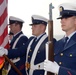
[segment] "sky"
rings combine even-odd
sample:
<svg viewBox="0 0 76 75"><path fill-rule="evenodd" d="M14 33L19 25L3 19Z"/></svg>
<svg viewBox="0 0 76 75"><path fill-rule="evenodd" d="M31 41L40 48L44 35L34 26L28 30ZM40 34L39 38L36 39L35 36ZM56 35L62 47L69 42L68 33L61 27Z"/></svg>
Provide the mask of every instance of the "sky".
<svg viewBox="0 0 76 75"><path fill-rule="evenodd" d="M53 15L52 13L53 19L53 24L54 36L57 35L62 35L66 34L62 31L60 23L60 20L57 20L57 18L59 15L58 7L61 3L68 2L72 2L70 1L75 2L76 2L76 0L8 0L8 19L9 17L9 16L13 16L23 19L25 22L23 26L22 32L23 31L25 35L30 36L31 36L32 32L31 34L31 26L28 25L31 23L31 16L34 15L39 15L43 16L48 19L49 19L49 5L51 2L54 7L54 9L52 11ZM46 32L48 35L48 29L47 27Z"/></svg>

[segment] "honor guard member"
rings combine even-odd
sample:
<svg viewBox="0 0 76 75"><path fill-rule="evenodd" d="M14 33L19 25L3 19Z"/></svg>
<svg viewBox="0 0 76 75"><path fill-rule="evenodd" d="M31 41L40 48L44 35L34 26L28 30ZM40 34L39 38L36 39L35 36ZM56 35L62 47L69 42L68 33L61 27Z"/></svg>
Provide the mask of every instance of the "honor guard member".
<svg viewBox="0 0 76 75"><path fill-rule="evenodd" d="M26 71L27 75L44 75L43 64L43 62L45 59L46 54L45 56L46 52L45 54L45 44L47 43L48 39L46 32L45 32L48 21L47 19L41 16L37 15L33 15L32 18L32 24L30 24L32 27L32 35L34 35L34 39L33 37L32 39L29 43L27 50L26 59L25 68L26 66ZM55 38L54 41L56 41Z"/></svg>
<svg viewBox="0 0 76 75"><path fill-rule="evenodd" d="M46 47L45 49L45 45L48 41L48 37L45 31L46 29L48 20L45 18L41 16L37 15L32 15L32 24L29 25L33 27L31 28L32 30L32 34L33 36L29 38L28 42L27 43L27 44L20 48L16 49L12 49L8 50L3 48L0 49L0 56L3 56L3 54L6 54L7 56L12 55L12 54L13 53L14 55L15 51L16 53L18 49L19 53L16 55L24 55L25 53L26 57L25 67L26 69L26 75L44 75L45 70L44 72L44 65L43 67L44 63L43 64L44 61L46 56L45 53L46 55L45 51ZM54 41L55 42L56 42L55 38ZM10 52L11 52L13 52L11 53Z"/></svg>
<svg viewBox="0 0 76 75"><path fill-rule="evenodd" d="M28 40L28 38L23 34L22 29L24 21L22 19L11 16L9 18L9 26L10 30L13 34L13 38L10 43L10 49L20 48L19 47L21 46L25 45L25 44ZM25 75L25 65L24 67L25 61L25 55L23 56L17 56L19 57L16 56L18 52L12 55L12 58L10 55L9 57L11 60L15 65L22 73L24 75ZM9 65L9 69L8 67L9 72L8 75L18 75L13 68ZM14 51L14 50L13 49L13 51ZM10 50L10 52L11 52L11 51Z"/></svg>
<svg viewBox="0 0 76 75"><path fill-rule="evenodd" d="M44 70L54 73L58 74L59 75L76 75L76 4L72 3L62 3L64 4L60 4L59 8L60 12L60 17L57 19L61 19L61 25L62 29L65 33L65 37L64 37L58 41L56 42L54 52L55 52L55 56L53 57L55 57L55 61L54 62L47 60L45 60L44 65ZM65 39L68 38L67 40Z"/></svg>

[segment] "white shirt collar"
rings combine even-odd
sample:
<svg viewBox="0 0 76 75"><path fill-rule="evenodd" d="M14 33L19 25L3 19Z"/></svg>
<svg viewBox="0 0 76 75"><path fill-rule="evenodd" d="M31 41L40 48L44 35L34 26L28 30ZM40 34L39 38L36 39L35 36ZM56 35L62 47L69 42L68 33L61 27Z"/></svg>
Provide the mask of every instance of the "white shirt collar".
<svg viewBox="0 0 76 75"><path fill-rule="evenodd" d="M44 31L44 33L38 36L37 37L35 36L37 39L36 41L44 34L46 33Z"/></svg>
<svg viewBox="0 0 76 75"><path fill-rule="evenodd" d="M15 36L21 32L21 31L17 33L14 35Z"/></svg>
<svg viewBox="0 0 76 75"><path fill-rule="evenodd" d="M66 41L70 41L69 40L76 32L75 30L74 32L69 35L68 38L70 38ZM67 37L66 34L65 37Z"/></svg>

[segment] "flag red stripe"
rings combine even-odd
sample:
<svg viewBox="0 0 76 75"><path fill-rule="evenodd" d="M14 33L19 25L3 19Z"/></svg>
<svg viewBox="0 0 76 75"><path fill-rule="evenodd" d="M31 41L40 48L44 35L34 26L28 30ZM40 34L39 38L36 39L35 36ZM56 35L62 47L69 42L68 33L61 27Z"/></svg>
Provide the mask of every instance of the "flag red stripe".
<svg viewBox="0 0 76 75"><path fill-rule="evenodd" d="M0 0L0 5L1 5L4 0Z"/></svg>
<svg viewBox="0 0 76 75"><path fill-rule="evenodd" d="M0 18L0 26L1 26L7 16L7 7L6 7L3 13Z"/></svg>
<svg viewBox="0 0 76 75"><path fill-rule="evenodd" d="M3 34L0 36L0 41L1 39L0 44L0 46L3 42L6 35L7 36L8 31L7 33L7 26L4 30Z"/></svg>
<svg viewBox="0 0 76 75"><path fill-rule="evenodd" d="M0 0L1 9L4 9L0 12L0 45L4 47L5 45L7 45L8 42L7 41L4 41L5 39L8 40L8 38L5 38L8 35L8 26L7 26L7 15L9 15L7 14L7 2L8 2L8 0ZM4 45L4 46L3 45Z"/></svg>
<svg viewBox="0 0 76 75"><path fill-rule="evenodd" d="M8 48L9 44L8 43L8 36L7 38L8 32L7 19L7 14L8 16L7 11L7 4L8 0L0 0L0 10L1 8L0 15L0 45L6 48ZM4 58L0 57L0 61L2 64L0 64L1 69L3 67L1 65L3 64L4 60Z"/></svg>
<svg viewBox="0 0 76 75"><path fill-rule="evenodd" d="M7 43L5 47L7 49L9 49L10 45L9 47L9 43Z"/></svg>

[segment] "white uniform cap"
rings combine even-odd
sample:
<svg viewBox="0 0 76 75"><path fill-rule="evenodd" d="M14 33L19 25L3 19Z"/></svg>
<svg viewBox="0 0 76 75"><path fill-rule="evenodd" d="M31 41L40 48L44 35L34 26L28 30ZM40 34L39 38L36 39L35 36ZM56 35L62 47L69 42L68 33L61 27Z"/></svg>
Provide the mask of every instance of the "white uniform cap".
<svg viewBox="0 0 76 75"><path fill-rule="evenodd" d="M23 23L25 22L21 19L13 16L10 16L9 19L9 24L18 23Z"/></svg>
<svg viewBox="0 0 76 75"><path fill-rule="evenodd" d="M76 16L76 3L63 3L59 5L60 17L57 19L60 19L64 17L67 18L67 17Z"/></svg>
<svg viewBox="0 0 76 75"><path fill-rule="evenodd" d="M48 19L47 19L44 17L37 15L32 15L32 24L29 25L35 25L42 24L47 25Z"/></svg>

